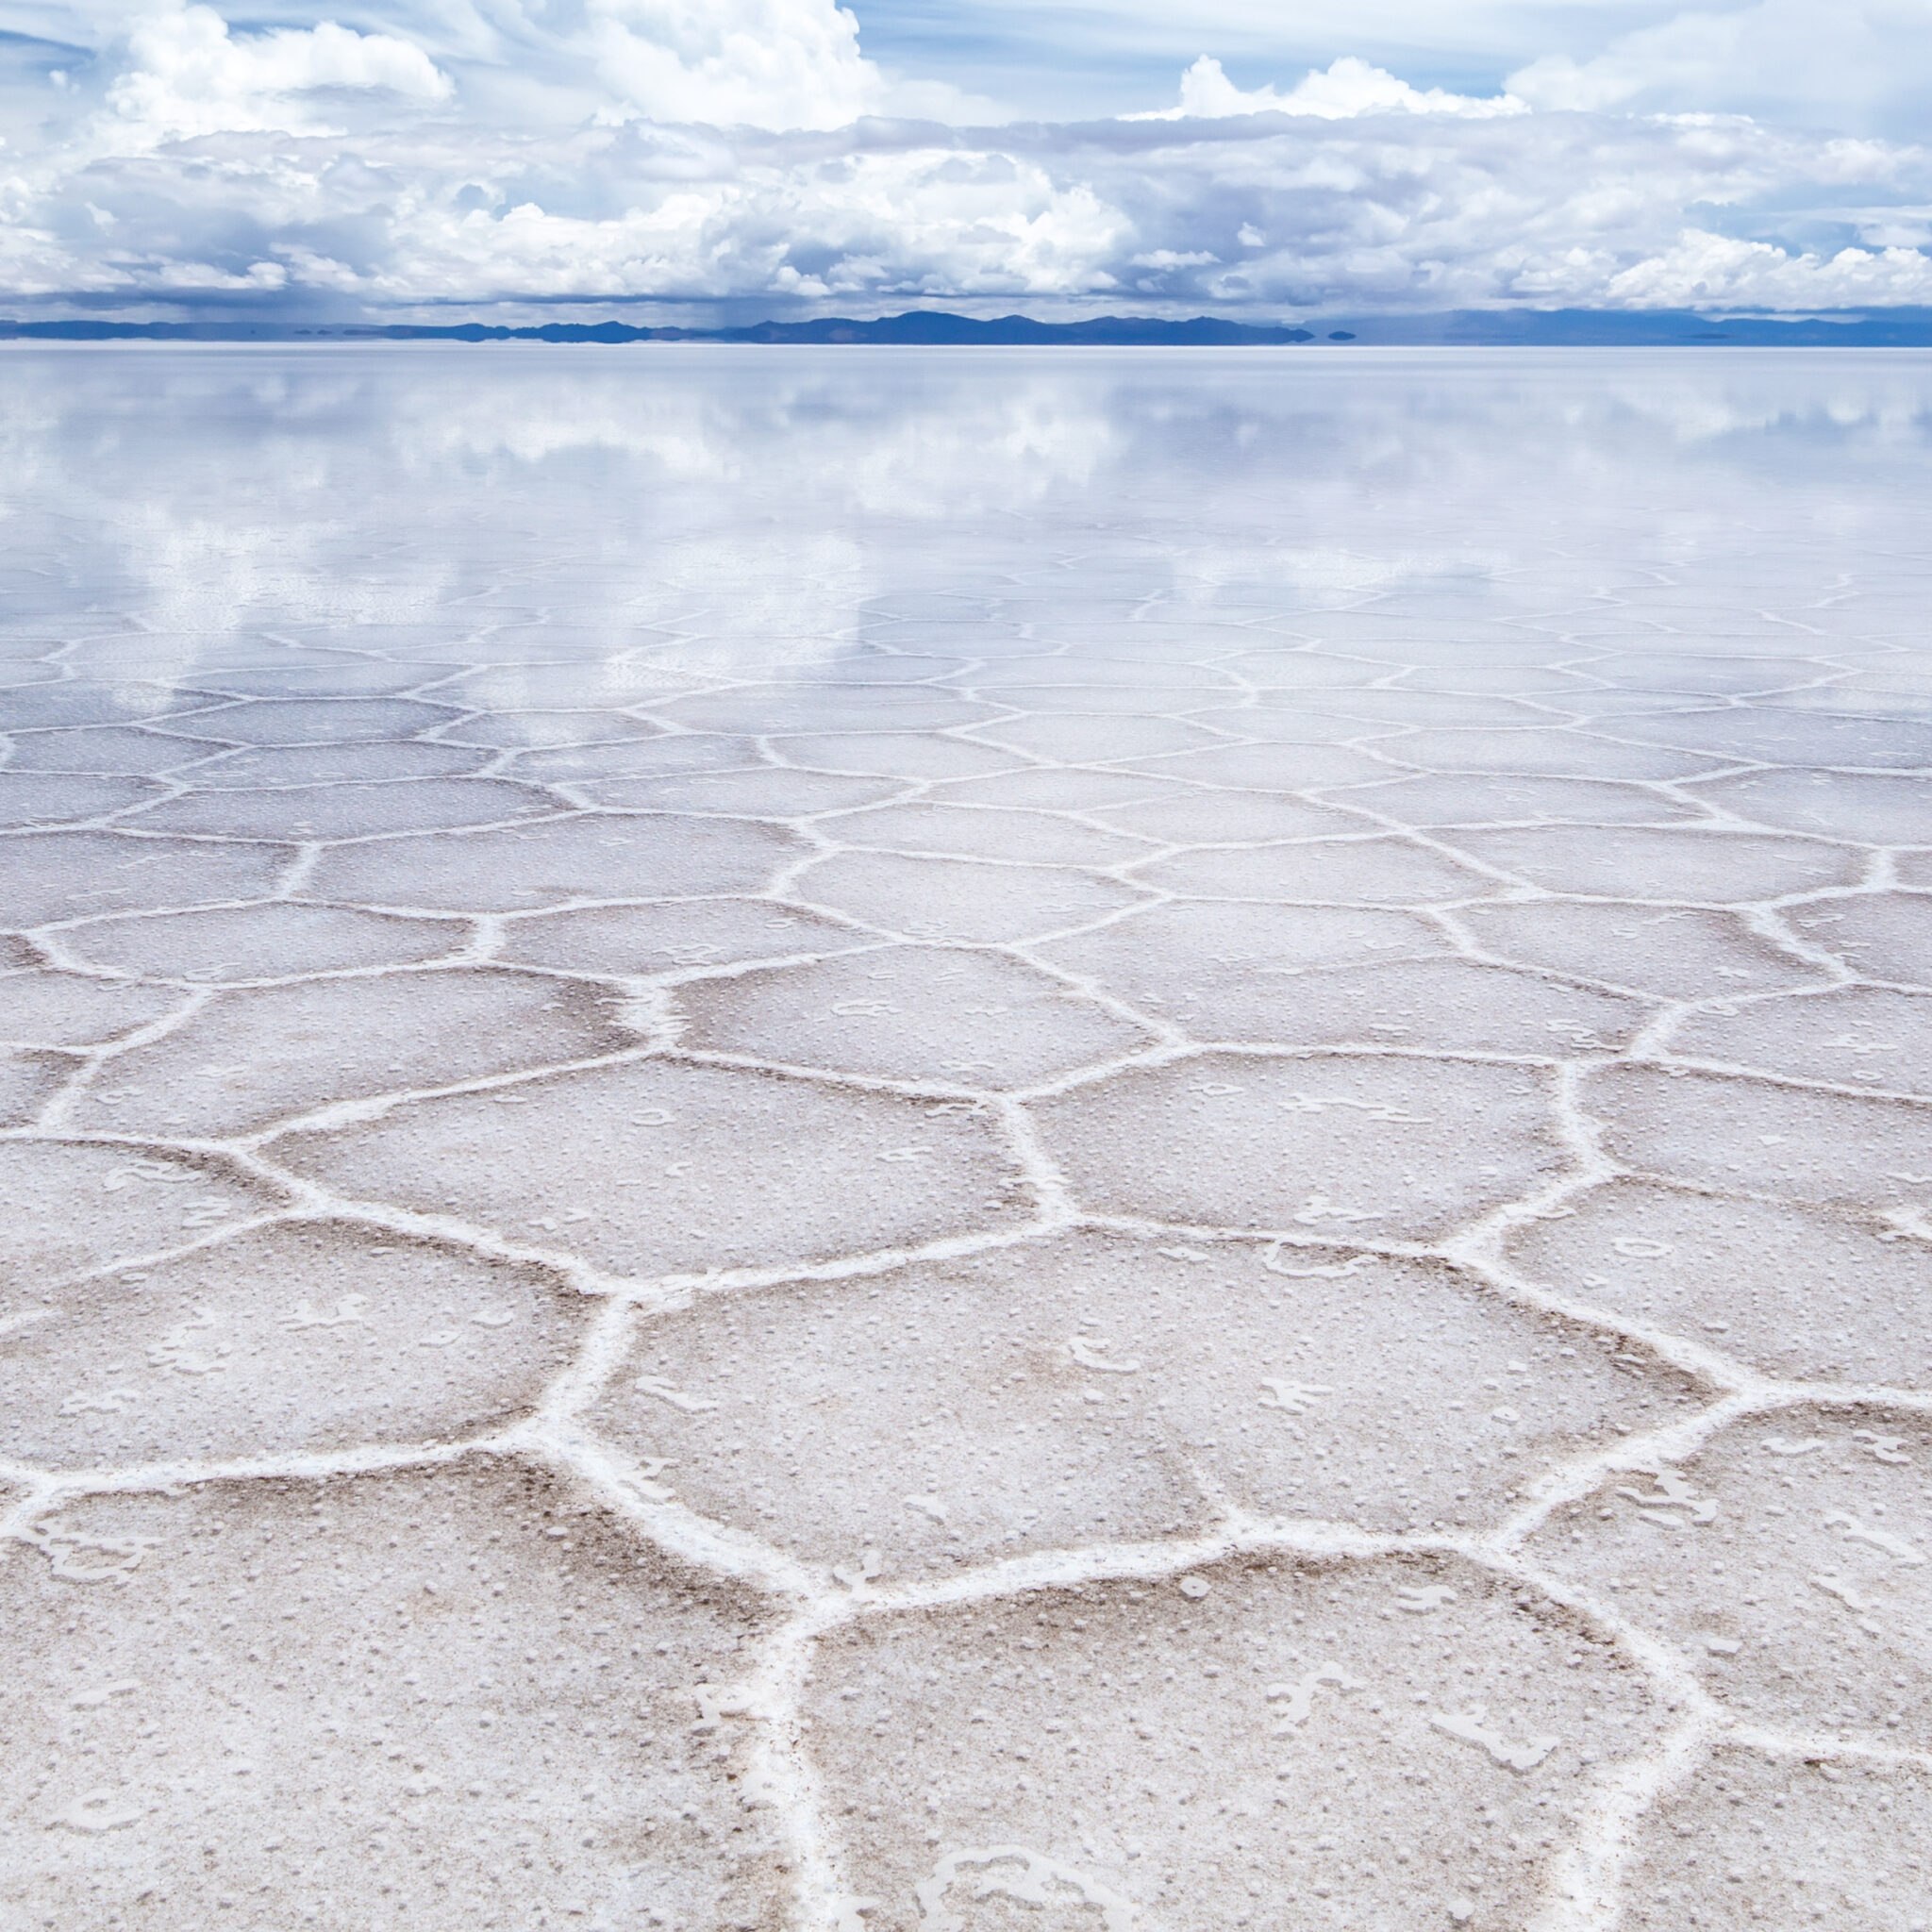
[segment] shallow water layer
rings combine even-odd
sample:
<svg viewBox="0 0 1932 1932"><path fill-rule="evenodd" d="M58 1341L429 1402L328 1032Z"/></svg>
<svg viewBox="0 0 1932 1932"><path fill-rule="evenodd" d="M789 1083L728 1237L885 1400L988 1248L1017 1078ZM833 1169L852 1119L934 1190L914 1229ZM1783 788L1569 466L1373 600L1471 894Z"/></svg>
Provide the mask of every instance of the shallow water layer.
<svg viewBox="0 0 1932 1932"><path fill-rule="evenodd" d="M0 1927L773 1932L1426 1932L1932 1924L1932 358L1900 354L1003 353L323 347L0 354Z"/></svg>

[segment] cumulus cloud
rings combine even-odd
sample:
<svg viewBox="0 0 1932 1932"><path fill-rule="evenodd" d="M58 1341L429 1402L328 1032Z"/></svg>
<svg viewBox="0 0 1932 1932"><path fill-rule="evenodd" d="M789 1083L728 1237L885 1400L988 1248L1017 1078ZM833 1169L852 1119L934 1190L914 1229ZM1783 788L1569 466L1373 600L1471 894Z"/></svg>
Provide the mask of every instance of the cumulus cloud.
<svg viewBox="0 0 1932 1932"><path fill-rule="evenodd" d="M860 54L857 17L829 0L588 0L583 36L600 76L625 108L658 120L791 128L836 128L879 108L885 92L877 68Z"/></svg>
<svg viewBox="0 0 1932 1932"><path fill-rule="evenodd" d="M1615 304L1641 307L1704 308L1725 307L1770 309L1932 304L1932 258L1909 247L1844 248L1829 256L1792 254L1775 246L1691 229L1684 232L1669 249L1620 272L1607 284L1606 294Z"/></svg>
<svg viewBox="0 0 1932 1932"><path fill-rule="evenodd" d="M1455 92L1349 56L1267 86L1239 87L1212 56L1186 70L1174 106L1126 118L987 125L935 81L924 92L868 58L855 15L827 0L584 0L551 11L501 0L395 0L347 24L291 12L292 0L246 27L202 0L155 0L134 15L69 21L86 58L46 57L32 97L0 93L0 280L16 309L175 314L209 307L433 319L571 311L575 304L672 320L944 305L980 310L1284 313L1502 305L1814 308L1932 301L1932 155L1912 142L1809 131L1760 116L1656 108L1636 75L1653 43L1628 35L1591 63L1524 68L1497 92Z"/></svg>
<svg viewBox="0 0 1932 1932"><path fill-rule="evenodd" d="M623 211L600 216L553 209L531 198L497 210L422 207L396 254L365 269L336 263L337 287L388 302L439 298L474 301L588 296L724 301L750 291L787 302L873 297L1049 296L1114 287L1107 268L1131 234L1128 219L1083 183L1059 184L1048 169L1023 156L923 144L916 129L911 142L880 142L881 152L815 154L802 143L711 141L675 155L646 134L587 141L578 151L603 179L625 181Z"/></svg>
<svg viewBox="0 0 1932 1932"><path fill-rule="evenodd" d="M1419 90L1388 72L1356 57L1340 57L1325 70L1309 72L1294 88L1284 92L1269 86L1244 92L1227 77L1219 59L1204 55L1182 75L1178 106L1125 117L1131 119L1210 119L1275 112L1334 120L1379 113L1444 114L1482 118L1527 111L1526 103L1509 94L1483 97L1457 94L1437 88Z"/></svg>
<svg viewBox="0 0 1932 1932"><path fill-rule="evenodd" d="M106 96L115 123L108 144L113 152L146 152L167 142L228 132L341 135L345 130L330 125L322 98L338 91L384 93L416 103L446 100L451 83L417 44L384 33L359 33L326 20L310 29L281 29L238 37L210 5L158 6L136 19L126 37L126 64Z"/></svg>

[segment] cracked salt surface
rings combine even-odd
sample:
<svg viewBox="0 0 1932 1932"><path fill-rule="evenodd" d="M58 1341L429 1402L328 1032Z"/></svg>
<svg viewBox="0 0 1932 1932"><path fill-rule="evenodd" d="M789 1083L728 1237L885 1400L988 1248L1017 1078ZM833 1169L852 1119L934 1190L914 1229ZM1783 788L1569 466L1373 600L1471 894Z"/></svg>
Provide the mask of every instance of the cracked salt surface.
<svg viewBox="0 0 1932 1932"><path fill-rule="evenodd" d="M1478 357L651 355L600 351L10 351L0 661L0 1926L735 1932L1214 1932L1240 1926L1521 1932L1932 1926L1932 656L1922 645L1932 364L1919 357Z"/></svg>

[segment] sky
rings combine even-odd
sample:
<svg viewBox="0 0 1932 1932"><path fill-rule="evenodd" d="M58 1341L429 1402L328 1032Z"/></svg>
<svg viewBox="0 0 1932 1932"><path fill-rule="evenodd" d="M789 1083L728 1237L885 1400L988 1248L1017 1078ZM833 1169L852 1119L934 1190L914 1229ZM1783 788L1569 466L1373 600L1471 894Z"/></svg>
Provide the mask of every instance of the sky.
<svg viewBox="0 0 1932 1932"><path fill-rule="evenodd" d="M1815 312L1932 303L1932 0L1744 0L1686 7L1629 0L0 0L0 315L708 323L939 307L969 313L1218 315L1259 321L1506 306Z"/></svg>

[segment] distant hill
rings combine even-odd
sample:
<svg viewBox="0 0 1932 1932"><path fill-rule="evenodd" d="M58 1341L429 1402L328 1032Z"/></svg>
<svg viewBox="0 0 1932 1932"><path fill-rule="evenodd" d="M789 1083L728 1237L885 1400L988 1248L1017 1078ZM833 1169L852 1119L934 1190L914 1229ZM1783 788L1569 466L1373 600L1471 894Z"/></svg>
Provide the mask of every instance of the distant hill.
<svg viewBox="0 0 1932 1932"><path fill-rule="evenodd" d="M231 320L188 323L127 323L104 320L41 322L0 320L0 340L247 341L434 341L475 342L513 341L558 343L704 342L786 345L1264 347L1305 344L1541 346L1685 346L1689 345L1932 347L1932 308L1897 308L1832 315L1716 317L1688 311L1474 310L1323 320L1308 326L1254 325L1204 316L1184 320L1110 316L1058 324L1015 315L985 320L929 310L875 319L825 318L711 329L638 326L616 321L534 325L329 324Z"/></svg>
<svg viewBox="0 0 1932 1932"><path fill-rule="evenodd" d="M554 342L703 341L775 344L1234 346L1302 343L1316 340L1313 330L1299 327L1246 325L1205 316L1184 321L1109 317L1069 323L1043 323L1020 315L986 320L936 311L915 311L875 320L827 318L713 329L638 326L614 321L516 327L473 324L448 325L349 324L325 325L258 323L130 324L102 321L27 323L0 321L0 338L86 341L120 340L258 341L361 340L537 341Z"/></svg>
<svg viewBox="0 0 1932 1932"><path fill-rule="evenodd" d="M691 332L691 339L748 342L843 344L999 345L1243 346L1307 342L1315 339L1312 330L1291 326L1261 326L1206 317L1178 322L1148 318L1104 317L1076 323L1050 324L1017 315L983 321L937 311L914 311L872 321L824 319L795 323L763 323L741 329Z"/></svg>

